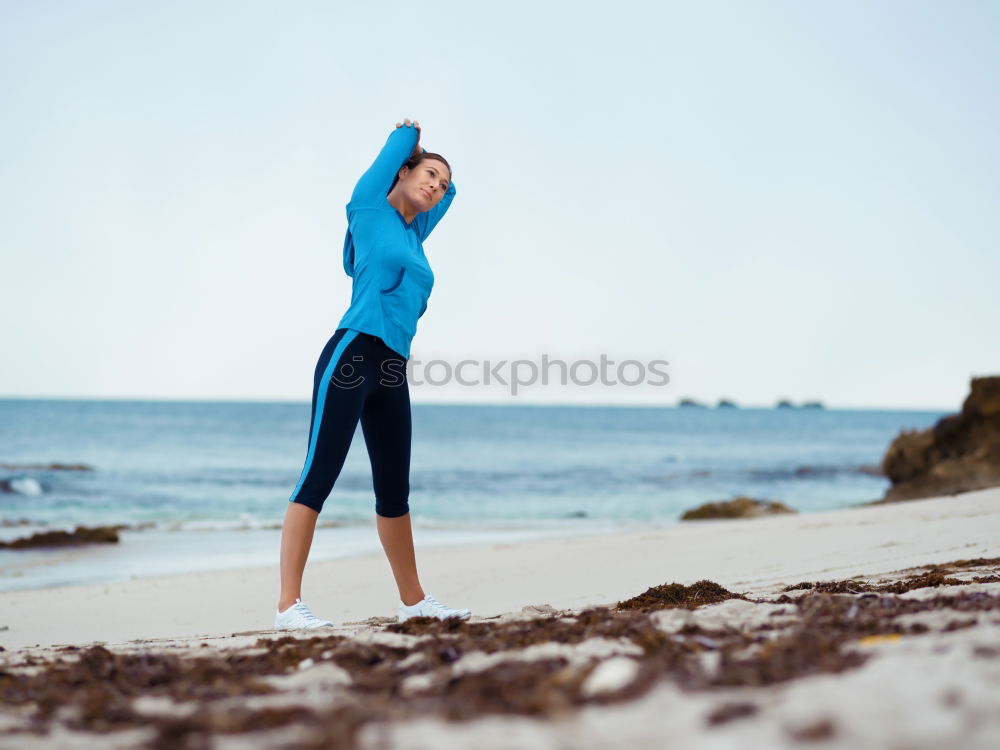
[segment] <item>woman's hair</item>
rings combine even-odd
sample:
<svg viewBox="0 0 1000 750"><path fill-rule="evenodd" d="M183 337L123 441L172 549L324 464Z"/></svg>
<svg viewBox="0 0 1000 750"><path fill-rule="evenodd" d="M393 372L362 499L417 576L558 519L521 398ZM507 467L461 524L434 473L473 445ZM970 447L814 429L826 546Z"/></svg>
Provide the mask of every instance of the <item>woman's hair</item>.
<svg viewBox="0 0 1000 750"><path fill-rule="evenodd" d="M413 156L399 168L406 167L412 170L425 160L430 159L436 160L441 162L449 169L449 184L452 173L451 167L447 160L439 154L431 152L422 152ZM398 169L396 175L389 189L390 193L398 181Z"/></svg>

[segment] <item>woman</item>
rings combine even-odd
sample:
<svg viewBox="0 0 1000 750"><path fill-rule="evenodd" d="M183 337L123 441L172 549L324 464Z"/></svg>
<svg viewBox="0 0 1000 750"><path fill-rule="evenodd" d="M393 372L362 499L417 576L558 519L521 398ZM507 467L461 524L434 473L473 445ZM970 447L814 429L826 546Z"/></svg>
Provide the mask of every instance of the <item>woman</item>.
<svg viewBox="0 0 1000 750"><path fill-rule="evenodd" d="M301 477L290 499L283 526L281 549L281 589L274 627L286 629L331 627L333 623L315 616L301 600L301 581L318 515L343 466L356 426L360 419L372 467L377 530L398 587L401 602L397 612L400 621L416 616L469 618L469 610L448 608L423 591L417 575L408 507L411 417L405 365L418 318L423 314L434 280L421 245L447 210L456 192L447 160L419 148L419 122L398 123L373 164L359 180L347 206L348 229L344 245L344 269L353 278L352 303L319 358L315 373L308 451Z"/></svg>

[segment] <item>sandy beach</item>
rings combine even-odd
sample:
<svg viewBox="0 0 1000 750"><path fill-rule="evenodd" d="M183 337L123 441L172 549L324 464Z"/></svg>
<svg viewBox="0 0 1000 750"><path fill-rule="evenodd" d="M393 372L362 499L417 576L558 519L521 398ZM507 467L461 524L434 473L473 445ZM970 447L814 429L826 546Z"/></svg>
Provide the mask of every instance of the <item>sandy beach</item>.
<svg viewBox="0 0 1000 750"><path fill-rule="evenodd" d="M731 590L754 595L805 580L837 580L858 575L875 575L949 560L1000 556L1000 488L951 497L819 513L748 520L697 522L653 528L646 532L457 548L423 549L418 557L424 587L443 601L470 608L477 617L492 617L540 603L565 610L607 605L662 583L711 579ZM277 566L257 569L155 577L119 583L0 593L0 644L6 648L222 635L269 628L277 601ZM361 557L320 562L307 566L303 599L318 613L340 624L393 615L397 602L388 565L381 553Z"/></svg>
<svg viewBox="0 0 1000 750"><path fill-rule="evenodd" d="M635 533L421 551L419 559L424 586L438 598L474 610L469 627L494 627L527 619L570 622L582 612L598 611L664 583L690 584L707 579L745 599L692 609L669 609L643 616L642 625L679 639L699 622L706 632L760 633L761 623L806 623L805 598L835 602L848 596L891 601L900 612L947 590L953 599L933 599L932 611L904 615L928 623L919 635L899 637L900 627L870 626L875 641L839 638L835 653L850 654L847 643L865 643L866 663L758 685L691 689L681 679L657 679L626 689L643 661L633 638L585 638L576 646L534 643L534 657L512 645L506 657L463 652L448 669L476 672L475 660L563 659L565 667L583 663L596 682L583 705L537 716L498 716L489 708L456 722L443 715L358 718L343 747L634 747L668 734L687 737L691 746L720 747L737 738L742 746L775 747L825 739L828 746L988 747L1000 737L1000 712L995 701L1000 680L1000 582L979 582L997 571L986 562L1000 556L1000 488L955 496L813 514L663 526ZM122 583L0 593L0 665L11 674L45 668L88 649L115 659L130 654L206 655L278 653L287 637L270 629L278 570L270 568L149 578ZM339 624L319 653L331 654L329 643L380 644L406 650L424 638L451 638L450 634L392 633L393 591L385 558L374 555L317 563L306 569L306 600L317 612ZM299 654L272 677L282 701L332 702L351 680L342 666ZM28 706L4 711L0 747L65 746L72 738L95 737L71 710L40 723ZM318 735L310 723L288 720L270 732L218 729L210 747L260 747L309 745ZM896 594L864 593L863 586L910 579L934 564L982 560L957 569L946 583ZM107 746L146 746L157 730L147 727L99 736ZM783 590L800 582L848 581L858 586L840 594L795 590L775 605ZM174 715L179 709L149 695L142 710ZM712 635L699 648L711 653ZM315 633L293 638L306 644ZM978 614L958 616L971 606ZM979 604L962 603L974 594Z"/></svg>

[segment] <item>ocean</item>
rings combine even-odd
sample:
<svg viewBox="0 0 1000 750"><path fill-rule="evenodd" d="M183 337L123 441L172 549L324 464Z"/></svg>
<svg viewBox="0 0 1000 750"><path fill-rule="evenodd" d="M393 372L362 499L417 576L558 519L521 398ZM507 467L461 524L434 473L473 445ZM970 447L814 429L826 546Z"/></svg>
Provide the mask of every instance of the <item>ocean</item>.
<svg viewBox="0 0 1000 750"><path fill-rule="evenodd" d="M417 546L480 543L601 533L676 522L684 510L703 503L743 495L781 501L804 513L842 508L880 498L888 481L863 469L878 465L890 441L903 429L928 428L942 412L819 409L438 405L414 404L410 503ZM38 400L0 399L0 522L0 539L11 540L43 529L122 524L121 544L50 550L0 550L0 590L115 581L139 576L275 564L282 516L305 459L310 405L301 403ZM377 550L370 469L362 435L359 429L340 478L324 508L310 559L327 559ZM22 468L53 463L86 465L90 471Z"/></svg>

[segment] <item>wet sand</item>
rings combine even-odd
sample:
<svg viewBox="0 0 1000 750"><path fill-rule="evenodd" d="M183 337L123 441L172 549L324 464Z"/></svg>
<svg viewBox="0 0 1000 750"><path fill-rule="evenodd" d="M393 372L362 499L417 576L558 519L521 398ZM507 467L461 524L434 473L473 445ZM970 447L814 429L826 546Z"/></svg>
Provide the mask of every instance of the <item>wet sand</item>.
<svg viewBox="0 0 1000 750"><path fill-rule="evenodd" d="M429 551L421 555L422 578L436 596L477 613L470 623L392 623L388 565L377 557L330 561L309 568L307 601L321 614L342 624L324 635L267 632L273 604L276 569L146 579L115 585L0 594L0 691L0 747L394 747L415 748L646 747L675 742L684 747L873 747L997 747L1000 735L1000 489L953 497L827 513L663 527L645 533Z"/></svg>

